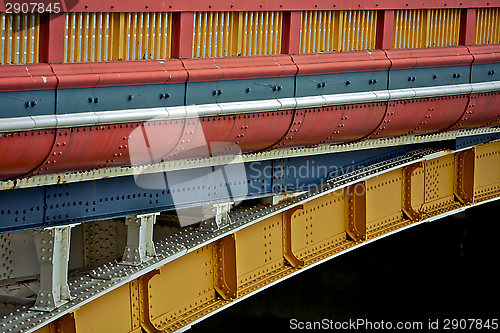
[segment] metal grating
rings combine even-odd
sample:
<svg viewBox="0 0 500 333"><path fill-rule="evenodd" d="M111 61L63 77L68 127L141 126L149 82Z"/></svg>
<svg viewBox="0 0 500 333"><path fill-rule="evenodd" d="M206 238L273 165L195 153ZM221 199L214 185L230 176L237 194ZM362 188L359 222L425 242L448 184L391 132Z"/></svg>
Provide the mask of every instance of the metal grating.
<svg viewBox="0 0 500 333"><path fill-rule="evenodd" d="M377 12L369 10L354 10L352 11L303 11L300 38L300 53L307 53L326 52L339 51L349 51L374 49L376 40L376 32Z"/></svg>
<svg viewBox="0 0 500 333"><path fill-rule="evenodd" d="M194 18L193 41L193 50L192 54L193 58L214 57L241 56L280 54L281 50L282 16L281 12L267 11L262 12L194 12Z"/></svg>
<svg viewBox="0 0 500 333"><path fill-rule="evenodd" d="M302 22L300 36L300 53L329 52L335 51L340 49L338 31L340 12L328 11L302 11Z"/></svg>
<svg viewBox="0 0 500 333"><path fill-rule="evenodd" d="M485 44L500 43L500 8L481 8L476 11L474 44Z"/></svg>
<svg viewBox="0 0 500 333"><path fill-rule="evenodd" d="M0 64L15 64L38 63L39 59L39 23L40 17L38 13L7 13L0 12Z"/></svg>
<svg viewBox="0 0 500 333"><path fill-rule="evenodd" d="M341 51L351 51L360 50L375 49L376 37L376 33L377 11L369 10L352 10L343 12L343 22L342 26L343 34Z"/></svg>
<svg viewBox="0 0 500 333"><path fill-rule="evenodd" d="M422 10L395 10L393 37L393 48L398 49L431 47L450 46L455 46L459 44L460 21L461 11L458 9L426 9Z"/></svg>
<svg viewBox="0 0 500 333"><path fill-rule="evenodd" d="M162 59L170 57L171 34L171 13L66 13L65 62L121 60Z"/></svg>

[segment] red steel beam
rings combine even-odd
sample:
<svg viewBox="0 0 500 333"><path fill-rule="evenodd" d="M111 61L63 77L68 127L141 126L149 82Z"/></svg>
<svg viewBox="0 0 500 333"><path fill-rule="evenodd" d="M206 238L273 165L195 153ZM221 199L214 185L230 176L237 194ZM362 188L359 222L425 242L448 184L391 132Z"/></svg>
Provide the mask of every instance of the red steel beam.
<svg viewBox="0 0 500 333"><path fill-rule="evenodd" d="M194 12L181 12L177 13L172 13L172 33L171 58L192 58L193 29L194 19Z"/></svg>
<svg viewBox="0 0 500 333"><path fill-rule="evenodd" d="M51 63L64 62L64 53L65 31L65 17L64 13L42 13L40 20L41 22L39 36L40 41L39 46L39 62L44 63Z"/></svg>
<svg viewBox="0 0 500 333"><path fill-rule="evenodd" d="M465 45L465 46L474 44L475 30L476 8L472 8L470 9L462 9L461 15L460 30L459 41L459 45Z"/></svg>
<svg viewBox="0 0 500 333"><path fill-rule="evenodd" d="M385 50L392 49L393 39L394 10L382 10L384 11L379 11L377 17L376 48Z"/></svg>
<svg viewBox="0 0 500 333"><path fill-rule="evenodd" d="M282 31L281 54L299 54L300 46L300 41L301 17L301 11L293 11L291 12L284 12L283 15L282 27Z"/></svg>
<svg viewBox="0 0 500 333"><path fill-rule="evenodd" d="M467 8L500 7L499 0L425 0L421 1L399 0L360 0L356 1L348 0L318 0L314 1L292 0L268 0L264 1L258 0L235 1L231 0L185 0L181 1L173 0L160 1L150 0L143 1L129 0L103 0L99 1L81 0L69 11L74 12L172 12L195 11L286 11L309 10L347 10L370 9L374 10L397 9L449 8ZM0 11L4 12L7 1L1 1L0 6ZM16 1L16 3L31 3L27 0ZM43 0L38 2L49 2Z"/></svg>

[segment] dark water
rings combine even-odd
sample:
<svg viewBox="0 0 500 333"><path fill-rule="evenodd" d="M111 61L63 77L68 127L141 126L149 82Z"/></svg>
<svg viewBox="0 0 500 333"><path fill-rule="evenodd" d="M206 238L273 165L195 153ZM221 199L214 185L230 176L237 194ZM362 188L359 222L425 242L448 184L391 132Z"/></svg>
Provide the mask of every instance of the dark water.
<svg viewBox="0 0 500 333"><path fill-rule="evenodd" d="M419 225L382 239L340 256L267 289L193 326L188 332L254 332L267 329L288 330L292 318L304 321L320 321L324 318L335 321L345 321L363 319L373 321L421 321L426 329L430 320L440 319L440 328L445 324L444 319L491 319L500 317L498 299L500 289L498 249L500 203L495 202L469 209L463 213L432 222Z"/></svg>

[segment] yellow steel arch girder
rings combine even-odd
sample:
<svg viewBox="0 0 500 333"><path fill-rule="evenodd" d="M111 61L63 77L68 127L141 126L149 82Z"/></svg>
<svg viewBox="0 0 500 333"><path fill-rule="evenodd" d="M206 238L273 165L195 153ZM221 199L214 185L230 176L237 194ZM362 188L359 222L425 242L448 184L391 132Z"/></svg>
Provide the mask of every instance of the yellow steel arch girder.
<svg viewBox="0 0 500 333"><path fill-rule="evenodd" d="M500 141L474 147L466 151L445 153L424 159L417 165L402 166L377 175L370 176L362 181L364 193L345 194L343 190L331 191L293 206L288 210L263 219L178 258L161 267L158 274L154 272L134 280L100 297L45 327L37 332L72 332L83 333L95 331L133 332L142 330L172 332L199 321L210 314L274 283L348 250L404 227L500 197ZM361 232L364 223L366 238L357 240L347 237L351 217ZM351 206L345 203L354 196L354 200L365 197L354 204L363 206L357 212L364 212L364 216L350 216ZM298 260L295 264L287 259L287 255ZM407 193L410 197L410 204L404 202L408 199Z"/></svg>

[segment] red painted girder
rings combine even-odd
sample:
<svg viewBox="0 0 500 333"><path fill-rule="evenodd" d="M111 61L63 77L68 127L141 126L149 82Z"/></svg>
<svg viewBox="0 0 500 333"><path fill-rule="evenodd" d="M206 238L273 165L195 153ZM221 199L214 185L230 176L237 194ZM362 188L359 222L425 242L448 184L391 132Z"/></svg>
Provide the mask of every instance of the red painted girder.
<svg viewBox="0 0 500 333"><path fill-rule="evenodd" d="M0 91L11 91L34 90L42 90L55 89L57 84L57 80L49 64L30 64L26 65L0 65Z"/></svg>
<svg viewBox="0 0 500 333"><path fill-rule="evenodd" d="M296 110L292 124L286 136L275 145L274 148L285 148L301 146L312 146L324 143L344 143L359 140L367 136L375 131L382 120L387 107L387 103L381 102L379 103L368 103L340 106L333 106L318 108Z"/></svg>
<svg viewBox="0 0 500 333"><path fill-rule="evenodd" d="M393 50L386 50L385 53L392 63L391 70L400 69L422 68L429 67L449 66L468 65L472 63L473 58L466 46L457 46L453 47L425 48L415 49Z"/></svg>
<svg viewBox="0 0 500 333"><path fill-rule="evenodd" d="M54 142L55 130L50 130L31 131L12 133L0 133L0 180L11 179L17 178L30 173L42 164L50 152Z"/></svg>
<svg viewBox="0 0 500 333"><path fill-rule="evenodd" d="M473 60L469 50L474 54L476 63L500 62L500 45L462 47L452 47L402 50L340 52L317 54L284 55L193 59L184 59L121 61L82 63L67 63L20 65L0 65L0 91L30 90L64 88L77 88L101 86L116 86L142 84L155 84L185 82L189 76L189 82L274 77L288 76L303 75L381 70L420 67L432 67L470 64Z"/></svg>
<svg viewBox="0 0 500 333"><path fill-rule="evenodd" d="M221 78L226 80L231 79L267 78L271 77L294 76L297 72L297 68L288 55L275 55L277 56L239 57L215 58L216 66L222 69L223 74Z"/></svg>
<svg viewBox="0 0 500 333"><path fill-rule="evenodd" d="M298 75L314 75L336 73L384 70L388 70L391 64L385 55L384 51L378 50L371 51L343 52L312 54L290 55L298 68Z"/></svg>
<svg viewBox="0 0 500 333"><path fill-rule="evenodd" d="M180 136L171 152L165 154L162 160L173 160L195 158L205 158L210 156L208 150L207 141L203 132L202 126L199 118L189 118L180 120L178 126L181 127Z"/></svg>
<svg viewBox="0 0 500 333"><path fill-rule="evenodd" d="M228 80L288 76L293 76L297 73L297 68L288 55L280 55L276 56L242 57L213 58L207 59L186 59L182 60L184 66L188 72L190 82Z"/></svg>
<svg viewBox="0 0 500 333"><path fill-rule="evenodd" d="M98 86L136 85L149 84L160 84L165 83L170 80L171 72L174 74L178 81L184 82L187 78L187 74L183 68L180 60L174 60L162 62L158 61L132 61L110 62L101 62L92 64L92 69L99 78ZM171 71L167 70L170 64Z"/></svg>
<svg viewBox="0 0 500 333"><path fill-rule="evenodd" d="M215 59L213 58L202 58L200 59L186 59L182 60L183 64L185 68L189 74L188 79L189 82L196 81L196 82L203 81L217 81L222 75L222 70L216 66Z"/></svg>
<svg viewBox="0 0 500 333"><path fill-rule="evenodd" d="M162 135L152 138L147 130L150 147L164 147L168 143L172 150L164 149L165 153L159 158L160 154L155 154L155 162L184 159L201 158L237 153L236 148L243 153L250 153L264 150L274 145L285 135L293 116L293 111L278 111L274 112L264 112L247 114L182 119L177 121L177 127L175 131L165 129ZM214 144L221 142L229 143L236 146Z"/></svg>
<svg viewBox="0 0 500 333"><path fill-rule="evenodd" d="M119 1L105 0L99 1L79 0L70 11L73 12L146 12L169 11L245 11L276 10L280 11L299 10L351 10L372 9L376 10L391 9L410 9L433 8L461 8L494 7L499 5L494 1L485 1L480 3L476 0L449 0L433 1L425 0L420 2L404 0L391 0L387 1L373 0L362 0L354 2L350 0L322 0L311 2L296 0L291 0L285 1L277 0L257 1L259 0L236 1L221 0L217 1L193 0L175 1L177 0L157 1L150 0L138 2L134 0L123 0ZM5 3L0 1L0 11L5 11ZM48 3L46 0L40 2Z"/></svg>
<svg viewBox="0 0 500 333"><path fill-rule="evenodd" d="M153 121L145 123L135 123L99 126L89 126L70 129L61 129L57 130L56 140L45 160L34 174L45 174L96 169L104 167L113 167L131 165L130 153L134 153L133 160L134 164L149 164L159 162L172 151L179 141L180 135L183 128L181 120L170 120L166 121ZM145 140L144 132L148 140ZM147 149L149 144L151 149Z"/></svg>
<svg viewBox="0 0 500 333"><path fill-rule="evenodd" d="M57 83L58 88L72 88L93 87L99 83L99 77L95 73L92 68L92 63L62 63L60 64L51 64L52 69L55 75L57 76L58 84Z"/></svg>
<svg viewBox="0 0 500 333"><path fill-rule="evenodd" d="M130 61L108 62L82 63L50 64L59 81L58 88L77 88L101 86L112 86L171 83L185 82L187 78L187 74L180 60L173 59L162 61Z"/></svg>
<svg viewBox="0 0 500 333"><path fill-rule="evenodd" d="M183 133L186 129L186 119L151 121L132 124L135 128L129 136L127 142L127 137L123 137L124 143L128 145L128 149L124 154L131 157L125 161L134 165L156 163L165 161L169 156L175 152L175 148L182 144L186 137Z"/></svg>
<svg viewBox="0 0 500 333"><path fill-rule="evenodd" d="M274 145L284 137L288 130L293 117L293 111L283 111L265 112L246 114L228 116L208 117L201 118L203 130L205 137L208 142L226 142L235 144L241 149L242 153L248 153L266 150Z"/></svg>
<svg viewBox="0 0 500 333"><path fill-rule="evenodd" d="M474 128L488 126L496 126L500 125L500 92L487 92L489 93L472 94L470 95L466 110L460 119L451 129L455 129Z"/></svg>
<svg viewBox="0 0 500 333"><path fill-rule="evenodd" d="M104 130L94 126L89 127L81 127L70 129L66 128L57 130L55 142L45 160L34 174L47 174L74 171L84 171L106 166L116 166L121 164L110 162L114 159L120 161L120 158L114 157L113 154L118 153L119 142L123 144L122 136L127 135L126 130L121 132L108 130L106 125ZM128 155L127 161L123 161L121 165L129 164ZM127 126L128 133L130 131L129 125Z"/></svg>
<svg viewBox="0 0 500 333"><path fill-rule="evenodd" d="M384 117L377 129L369 138L376 138L391 137L412 134L426 134L438 132L446 129L456 123L463 113L466 107L468 100L468 95L460 95L456 96L452 96L396 101L392 101L388 103L388 107Z"/></svg>
<svg viewBox="0 0 500 333"><path fill-rule="evenodd" d="M488 45L478 45L468 46L469 52L473 55L474 59L473 64L478 64L493 63L500 62L500 44L490 44Z"/></svg>
<svg viewBox="0 0 500 333"><path fill-rule="evenodd" d="M467 95L362 104L282 111L157 121L41 131L31 131L0 135L0 179L17 178L31 173L40 174L90 170L105 167L130 165L132 159L134 165L189 158L199 158L234 153L230 145L215 145L209 150L211 143L222 142L237 145L244 154L275 148L301 147L329 143L335 144L355 141L366 138L378 138L414 134L427 134L445 130L456 124L453 129L500 125L499 92L473 95L470 101Z"/></svg>

